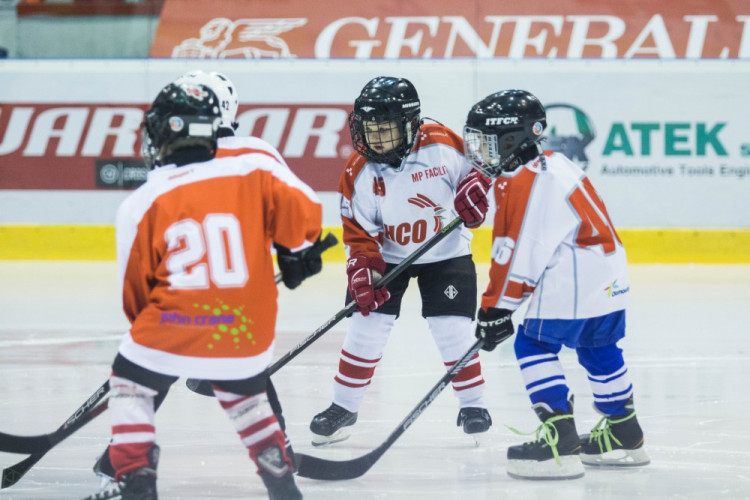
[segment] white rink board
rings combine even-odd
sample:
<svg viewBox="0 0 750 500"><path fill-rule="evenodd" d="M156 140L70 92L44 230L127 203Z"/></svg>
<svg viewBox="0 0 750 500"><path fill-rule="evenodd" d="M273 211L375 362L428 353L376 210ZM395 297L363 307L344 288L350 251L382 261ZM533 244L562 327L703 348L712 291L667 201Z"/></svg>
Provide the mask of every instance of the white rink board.
<svg viewBox="0 0 750 500"><path fill-rule="evenodd" d="M143 104L151 101L162 86L186 71L198 68L226 73L237 86L242 104L351 104L363 85L372 77L385 74L408 77L416 86L422 99L423 116L432 117L459 132L469 107L487 94L505 88L524 88L536 94L545 104L560 103L573 106L585 114L595 135L585 149L589 162L587 171L607 204L615 225L625 228L750 228L750 143L747 90L750 86L750 61L536 60L422 60L378 61L317 60L197 61L151 59L119 61L34 61L0 60L0 94L3 103L102 103ZM60 191L51 196L46 191L0 190L0 224L36 223L110 224L123 192ZM326 197L326 223L337 224L334 197ZM4 160L4 146L16 131L0 129L0 162ZM554 127L565 135L566 122L568 116L560 116ZM343 168L342 158L331 158L331 168Z"/></svg>

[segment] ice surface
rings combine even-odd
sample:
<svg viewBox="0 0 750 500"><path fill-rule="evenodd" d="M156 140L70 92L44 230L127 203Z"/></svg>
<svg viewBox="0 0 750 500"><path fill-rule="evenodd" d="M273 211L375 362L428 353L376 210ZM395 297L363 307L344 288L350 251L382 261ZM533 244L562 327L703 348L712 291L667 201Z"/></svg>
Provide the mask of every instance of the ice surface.
<svg viewBox="0 0 750 500"><path fill-rule="evenodd" d="M447 388L364 477L351 481L329 482L297 479L307 500L517 499L750 498L750 266L631 266L633 301L628 318L628 336L622 343L635 389L636 406L652 462L648 467L623 470L587 470L584 479L559 482L516 481L505 474L506 448L527 439L511 432L505 425L532 432L538 424L528 402L510 342L481 356L494 425L478 447L455 426L458 405ZM0 431L21 434L47 433L57 428L106 378L126 322L120 310L114 263L0 262ZM419 311L416 286L411 287L350 439L325 449L311 447L308 426L311 417L329 405L345 324L341 323L274 375L295 450L336 460L357 457L378 446L443 374L442 364ZM157 438L162 448L159 484L161 499L201 499L266 498L265 490L224 413L214 400L191 393L178 381L157 416ZM0 491L0 499L79 499L98 490L98 481L90 468L108 440L108 417L106 413L47 454L17 485ZM344 264L331 264L295 291L281 290L277 358L285 353L343 307ZM568 349L560 355L575 396L578 430L585 431L597 422L585 374ZM26 456L0 453L0 466L8 467ZM480 289L486 284L487 265L479 265Z"/></svg>

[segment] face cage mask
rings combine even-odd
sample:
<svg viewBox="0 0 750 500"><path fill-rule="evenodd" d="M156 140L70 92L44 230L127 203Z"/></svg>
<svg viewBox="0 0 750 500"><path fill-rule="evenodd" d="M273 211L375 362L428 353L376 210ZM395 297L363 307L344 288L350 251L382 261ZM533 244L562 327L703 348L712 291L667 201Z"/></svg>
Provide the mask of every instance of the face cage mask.
<svg viewBox="0 0 750 500"><path fill-rule="evenodd" d="M502 173L502 159L499 153L497 135L487 135L478 129L466 126L463 132L465 157L472 165L477 170L487 177L495 178Z"/></svg>
<svg viewBox="0 0 750 500"><path fill-rule="evenodd" d="M145 165L150 169L153 169L159 166L158 155L158 149L153 144L144 124L141 128L141 155L144 160Z"/></svg>
<svg viewBox="0 0 750 500"><path fill-rule="evenodd" d="M372 149L368 146L367 135L365 129L364 122L373 120L365 120L355 112L351 112L349 119L349 123L353 146L356 151L369 160L378 163L383 163L395 166L399 166L413 144L415 136L414 122L418 120L405 118L396 116L389 120L381 120L380 123L384 121L391 121L395 122L395 129L399 131L401 135L401 140L400 144L389 151L384 153L379 153ZM381 144L389 141L382 141Z"/></svg>

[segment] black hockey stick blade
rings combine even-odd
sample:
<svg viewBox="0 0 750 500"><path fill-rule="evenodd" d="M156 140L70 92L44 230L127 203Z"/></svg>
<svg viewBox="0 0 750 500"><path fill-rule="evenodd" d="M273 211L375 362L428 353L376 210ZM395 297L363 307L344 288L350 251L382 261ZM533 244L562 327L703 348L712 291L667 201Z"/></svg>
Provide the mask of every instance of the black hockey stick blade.
<svg viewBox="0 0 750 500"><path fill-rule="evenodd" d="M2 480L0 484L0 490L14 485L38 462L56 445L102 413L108 408L108 400L105 401L93 408L78 415L74 414L65 425L69 425L65 429L65 435L58 436L52 446L46 450L38 453L34 453L25 459L2 470ZM108 382L106 382L106 390L102 396L107 394L108 389ZM74 416L76 419L71 422ZM100 389L105 388L103 385Z"/></svg>
<svg viewBox="0 0 750 500"><path fill-rule="evenodd" d="M283 356L269 367L269 375L273 374L290 361L339 322L354 312L357 304L351 300L346 306ZM461 225L462 221L457 217L450 222L437 233L394 268L375 284L376 289L387 285L415 261L423 255L443 239L452 231ZM194 379L186 379L186 385L191 391L207 396L214 396L210 382ZM338 243L334 235L329 233L323 241L327 243L327 248Z"/></svg>
<svg viewBox="0 0 750 500"><path fill-rule="evenodd" d="M44 453L48 451L79 428L78 423L85 418L87 412L100 402L107 394L109 390L109 381L107 381L97 389L91 397L68 418L64 424L55 431L47 434L32 436L20 436L0 432L0 451L11 453L31 454Z"/></svg>
<svg viewBox="0 0 750 500"><path fill-rule="evenodd" d="M326 480L342 480L353 479L364 475L389 448L414 422L421 414L437 397L451 381L479 351L484 344L484 339L479 339L473 345L454 365L413 409L383 443L371 452L354 459L339 461L328 460L300 453L295 453L296 468L299 476L313 479Z"/></svg>

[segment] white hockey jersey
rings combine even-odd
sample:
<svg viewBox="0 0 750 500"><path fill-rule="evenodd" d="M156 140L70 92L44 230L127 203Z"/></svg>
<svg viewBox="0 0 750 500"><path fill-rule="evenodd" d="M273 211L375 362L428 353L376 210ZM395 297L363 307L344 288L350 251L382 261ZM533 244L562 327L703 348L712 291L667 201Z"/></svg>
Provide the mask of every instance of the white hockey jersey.
<svg viewBox="0 0 750 500"><path fill-rule="evenodd" d="M369 161L355 152L349 158L339 184L340 211L343 223L343 238L347 256L362 254L371 257L381 257L388 263L398 264L457 216L452 205L457 185L471 170L471 165L464 159L462 139L449 129L438 124L425 124L420 129L411 152L405 157L399 168ZM470 254L471 231L462 226L460 230L456 230L417 260L416 264L436 262Z"/></svg>
<svg viewBox="0 0 750 500"><path fill-rule="evenodd" d="M525 318L554 319L579 319L596 317L627 308L630 289L625 251L604 205L585 173L566 157L558 153L545 152L545 162L538 158L512 172L505 172L495 180L493 186L497 207L494 219L490 282L482 297L481 304L484 309L491 307L516 310L527 297L532 296Z"/></svg>

